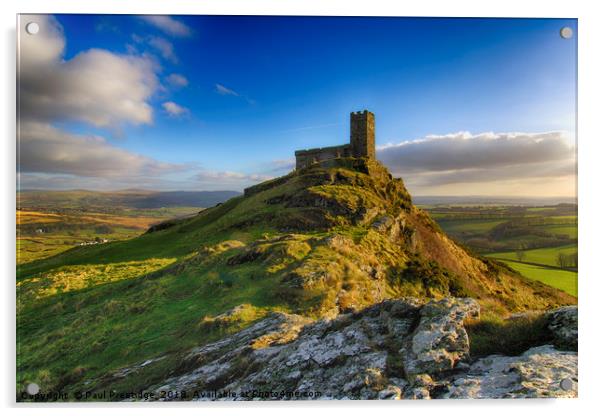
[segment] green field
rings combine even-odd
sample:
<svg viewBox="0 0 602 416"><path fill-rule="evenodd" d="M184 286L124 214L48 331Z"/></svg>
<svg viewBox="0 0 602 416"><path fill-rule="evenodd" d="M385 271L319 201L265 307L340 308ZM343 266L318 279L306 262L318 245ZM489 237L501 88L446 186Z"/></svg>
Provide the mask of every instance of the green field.
<svg viewBox="0 0 602 416"><path fill-rule="evenodd" d="M578 296L577 284L577 273L572 271L562 270L526 264L514 261L502 261L506 264L526 277L543 283L561 290L576 297Z"/></svg>
<svg viewBox="0 0 602 416"><path fill-rule="evenodd" d="M556 267L557 265L556 260L558 253L572 254L577 252L577 243L558 247L525 250L524 252L525 256L522 262L531 263L535 263L546 266ZM515 261L519 261L515 252L500 252L496 253L487 254L487 257Z"/></svg>
<svg viewBox="0 0 602 416"><path fill-rule="evenodd" d="M137 236L143 233L152 225L174 217L190 215L198 212L201 208L193 207L184 207L149 209L142 209L138 210L127 207L120 207L120 215L72 209L65 211L54 208L46 211L39 211L21 209L17 211L16 220L17 264L24 264L52 256L73 248L93 242L97 239L109 241L126 240Z"/></svg>
<svg viewBox="0 0 602 416"><path fill-rule="evenodd" d="M469 204L457 205L431 205L424 207L437 222L442 229L452 237L476 252L503 262L526 277L543 283L577 296L577 275L576 268L559 269L557 261L560 253L570 256L577 253L578 221L577 204L565 204L534 206L506 205L492 206L485 204L478 206ZM525 254L520 262L517 256L517 249Z"/></svg>
<svg viewBox="0 0 602 416"><path fill-rule="evenodd" d="M464 220L460 219L458 220L452 220L440 221L439 224L444 231L451 234L466 233L485 233L487 232L497 225L506 221L504 220Z"/></svg>
<svg viewBox="0 0 602 416"><path fill-rule="evenodd" d="M548 216L545 218L556 221L556 223L561 224L565 224L574 222L576 227L577 221L577 216L575 215L555 215L551 216Z"/></svg>
<svg viewBox="0 0 602 416"><path fill-rule="evenodd" d="M541 226L537 226L533 228L544 231L554 234L561 235L566 235L570 238L577 238L578 228L576 225L545 225Z"/></svg>
<svg viewBox="0 0 602 416"><path fill-rule="evenodd" d="M479 205L468 204L456 205L443 205L431 204L424 207L446 233L474 251L482 254L489 253L511 252L520 249L534 249L569 245L577 242L577 205L565 203L554 205L534 206L530 207L518 205L492 205L485 203Z"/></svg>
<svg viewBox="0 0 602 416"><path fill-rule="evenodd" d="M526 209L526 211L531 212L536 212L540 213L547 212L553 212L554 210L554 208L548 207L530 207Z"/></svg>

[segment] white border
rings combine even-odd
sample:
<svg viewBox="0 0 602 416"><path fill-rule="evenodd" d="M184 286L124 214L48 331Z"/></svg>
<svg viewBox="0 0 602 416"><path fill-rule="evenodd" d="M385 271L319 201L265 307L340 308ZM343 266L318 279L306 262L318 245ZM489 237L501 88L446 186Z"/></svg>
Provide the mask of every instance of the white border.
<svg viewBox="0 0 602 416"><path fill-rule="evenodd" d="M409 16L526 17L567 17L579 19L579 205L580 268L579 279L580 338L579 400L447 401L402 403L358 402L271 404L213 404L209 406L182 405L166 407L111 406L110 413L119 414L206 413L232 413L305 415L309 412L336 411L348 414L364 414L374 407L376 412L399 415L408 412L439 414L443 412L460 412L464 414L493 415L525 411L550 414L578 414L598 407L600 364L599 350L601 343L599 298L602 294L598 243L602 235L600 217L602 209L601 186L597 181L602 180L600 142L601 82L602 20L593 1L555 1L530 2L523 0L488 1L459 0L449 1L422 0L409 2L377 0L254 0L155 0L137 1L111 0L75 2L71 0L21 0L12 2L5 0L0 3L2 28L1 80L3 84L0 117L4 133L2 143L2 178L3 188L1 241L0 254L4 266L2 311L5 334L2 343L2 373L0 392L2 402L10 414L20 411L29 415L37 410L50 414L105 414L107 410L95 405L82 407L64 406L36 408L14 405L15 302L14 289L15 239L15 51L16 40L15 27L17 13L107 13L130 14L259 14Z"/></svg>

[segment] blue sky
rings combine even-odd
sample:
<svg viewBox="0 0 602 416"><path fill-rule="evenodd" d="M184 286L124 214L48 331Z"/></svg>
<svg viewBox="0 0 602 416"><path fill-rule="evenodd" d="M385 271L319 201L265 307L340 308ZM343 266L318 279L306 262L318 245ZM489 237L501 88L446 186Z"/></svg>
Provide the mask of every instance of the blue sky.
<svg viewBox="0 0 602 416"><path fill-rule="evenodd" d="M41 104L26 105L21 114L58 129L75 141L89 136L102 137L103 145L154 162L153 173L126 172L117 179L106 174L85 172L56 157L48 163L35 163L43 154L21 150L21 180L24 187L105 189L125 187L168 189L237 189L290 170L294 149L340 144L349 140L348 113L366 108L377 114L377 145L383 161L418 194L535 194L565 196L574 194L574 156L577 22L573 19L480 19L196 16L148 17L108 15L57 15L47 24L62 29L64 49L53 64L56 72L83 73L77 96L111 100L106 91L116 90L115 100L128 109L127 85L115 85L86 94L86 85L98 89L107 74L99 75L78 61L91 50L100 50L143 68L139 79L148 80L148 91L138 91L135 105L148 107L149 116L111 114L108 122L92 121L84 112L70 110L71 97L56 97L56 102L65 101L64 111L37 120ZM480 155L467 154L466 159L441 171L436 163L461 141ZM430 160L423 167L407 162L409 149L420 154L411 160ZM566 40L559 36L560 27L572 27L575 37ZM524 146L534 157L513 162ZM506 177L509 170L521 171L521 177ZM70 142L60 139L52 146L65 146ZM104 107L95 105L94 115L104 111ZM484 165L471 164L470 160L484 160Z"/></svg>

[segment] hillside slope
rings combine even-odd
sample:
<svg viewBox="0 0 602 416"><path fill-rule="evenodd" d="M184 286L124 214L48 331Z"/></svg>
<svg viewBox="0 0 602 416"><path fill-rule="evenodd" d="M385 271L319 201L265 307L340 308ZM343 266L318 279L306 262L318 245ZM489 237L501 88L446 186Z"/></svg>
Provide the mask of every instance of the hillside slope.
<svg viewBox="0 0 602 416"><path fill-rule="evenodd" d="M243 195L204 211L193 218L168 222L135 239L89 247L79 247L51 258L18 267L18 384L35 381L55 389L92 387L107 374L150 358L163 357L150 371L122 376L122 388L138 388L166 378L184 350L212 342L249 325L272 311L299 314L310 318L329 317L358 310L388 298L412 296L417 298L470 297L477 299L485 313L501 314L534 309L541 310L577 302L573 297L537 282L529 281L493 261L475 258L447 237L427 214L415 207L401 179L394 179L380 163L363 159L336 159L251 187ZM220 315L238 305L235 314Z"/></svg>

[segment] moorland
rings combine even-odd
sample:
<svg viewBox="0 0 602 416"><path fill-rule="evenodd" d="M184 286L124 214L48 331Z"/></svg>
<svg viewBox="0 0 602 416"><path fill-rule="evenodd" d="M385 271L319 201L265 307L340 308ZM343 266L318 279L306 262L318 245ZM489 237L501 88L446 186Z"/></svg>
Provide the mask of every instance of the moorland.
<svg viewBox="0 0 602 416"><path fill-rule="evenodd" d="M388 299L414 298L418 299L475 298L481 307L480 320L467 326L474 358L496 353L520 353L549 339L543 313L559 306L576 304L576 298L565 291L524 276L502 262L480 254L459 241L467 235L496 238L487 227L495 227L518 219L510 216L513 207L505 207L497 218L481 218L471 223L466 207L428 207L439 223L425 210L415 206L401 179L395 178L375 160L343 158L307 168L254 186L241 195L191 214L167 220L146 230L138 229L135 237L88 245L75 245L62 252L20 263L17 268L17 386L35 382L52 391L100 391L107 388L134 391L160 385L169 377L188 370L185 358L191 349L225 338L275 313L296 314L307 319L321 319L354 313ZM494 246L488 254L494 257L515 251L510 239L500 239L506 246ZM570 236L549 234L544 241L571 244ZM466 230L452 221L458 215L473 228ZM567 225L540 220L534 227ZM512 314L528 312L521 320L506 320ZM543 219L555 221L560 215L548 215ZM38 205L27 208L39 213L43 208ZM402 370L393 365L387 370L396 373ZM110 215L126 217L119 209ZM145 220L153 216L144 208ZM57 214L46 208L44 215ZM560 207L548 209L557 214ZM534 240L525 236L524 243Z"/></svg>

